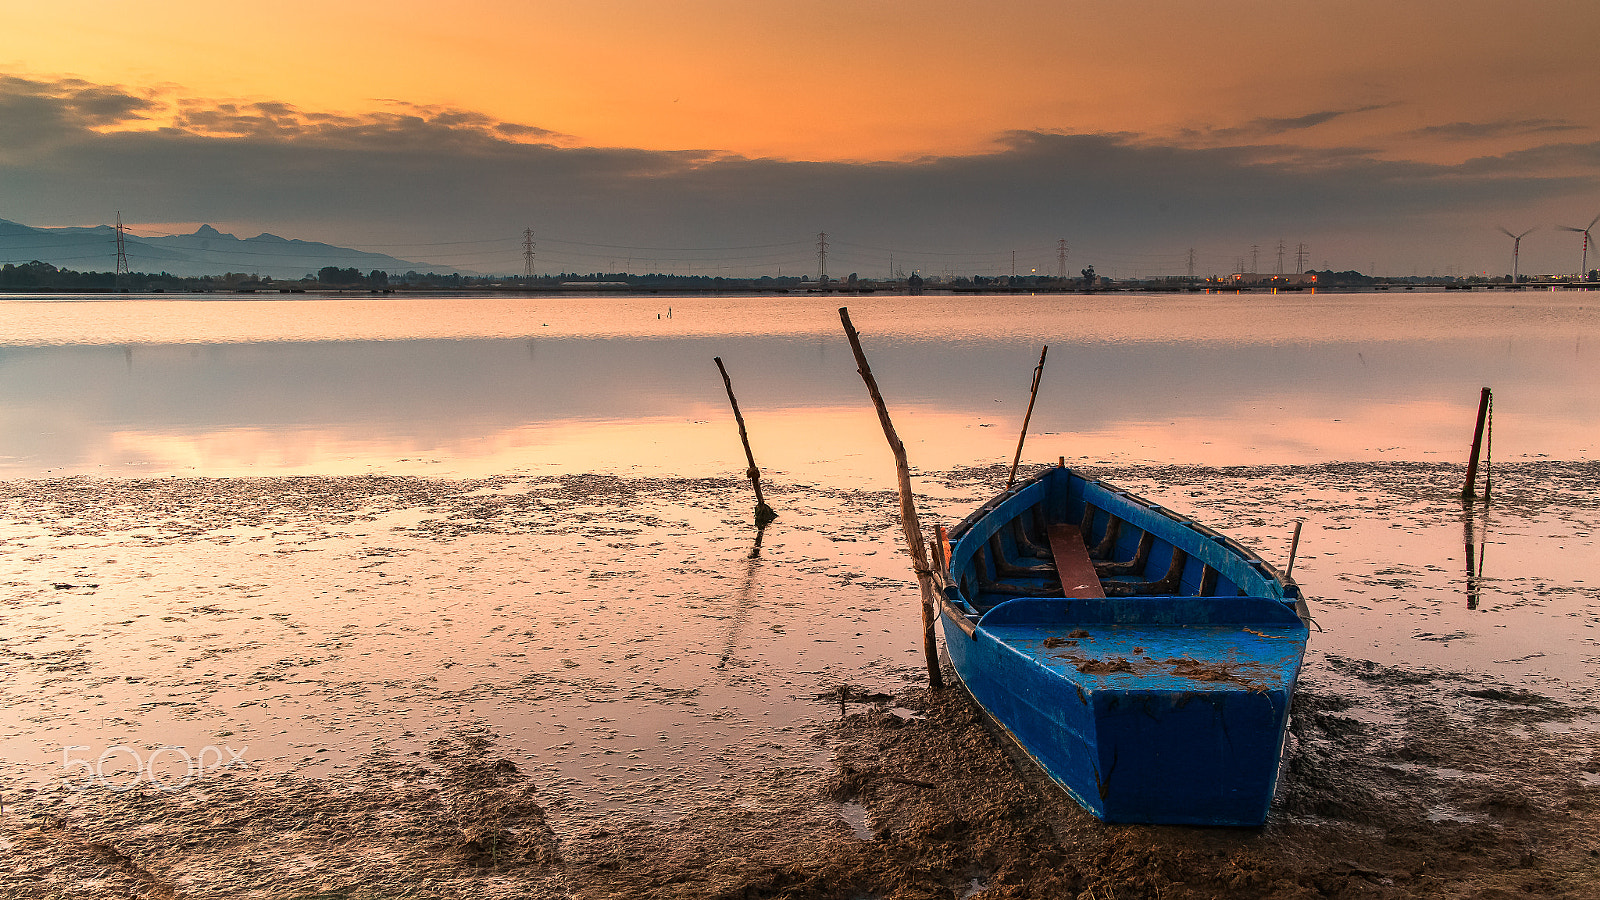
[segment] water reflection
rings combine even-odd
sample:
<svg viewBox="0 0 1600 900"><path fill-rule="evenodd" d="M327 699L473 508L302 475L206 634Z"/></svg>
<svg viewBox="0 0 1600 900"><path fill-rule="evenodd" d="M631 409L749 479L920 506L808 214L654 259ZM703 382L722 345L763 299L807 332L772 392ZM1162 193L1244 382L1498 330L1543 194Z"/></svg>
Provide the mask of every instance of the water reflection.
<svg viewBox="0 0 1600 900"><path fill-rule="evenodd" d="M1480 518L1474 503L1465 503L1462 518L1464 533L1464 556L1466 568L1466 581L1467 609L1477 610L1481 600L1487 538L1489 529L1487 499Z"/></svg>
<svg viewBox="0 0 1600 900"><path fill-rule="evenodd" d="M535 467L601 471L636 467L691 476L744 469L714 378L703 376L711 342L550 341L530 357L525 346L493 341L190 347L12 349L0 359L0 472L9 477L71 472L239 474L435 471L468 475ZM1423 370L1362 384L1332 355L1285 351L1298 365L1280 372L1277 353L1172 345L1142 345L1132 348L1084 347L1043 386L1028 448L1037 455L1224 465L1358 459L1460 458L1470 417L1468 385L1483 378L1470 349L1416 348L1415 356L1433 358ZM1029 366L1010 345L892 345L873 348L892 410L915 463L925 468L1007 458L1023 412L1014 382ZM746 356L751 441L763 466L813 480L861 455L880 456L873 420L844 359L817 359L810 348L781 338L714 341L718 353ZM1499 387L1514 443L1502 441L1502 457L1542 455L1586 459L1600 436L1600 388L1592 376L1531 366ZM1241 369L1268 374L1243 380Z"/></svg>
<svg viewBox="0 0 1600 900"><path fill-rule="evenodd" d="M251 474L384 472L477 475L519 470L646 471L703 476L743 469L710 361L719 355L737 370L756 457L767 469L805 480L854 480L862 458L881 471L881 445L836 320L809 306L724 305L658 321L640 300L577 300L578 310L497 299L478 309L461 301L186 304L210 316L179 317L160 303L0 304L0 322L39 342L0 348L0 477L52 474ZM856 316L914 464L927 469L1007 458L1027 401L1018 391L1046 339L1055 351L1042 381L1028 448L1040 458L1238 464L1461 457L1477 388L1492 383L1501 402L1502 457L1589 458L1600 436L1600 374L1571 332L1600 332L1600 317L1581 306L1479 311L1482 333L1444 319L1460 302L1417 294L1400 307L1357 296L1286 308L1255 298L1116 299L1100 310L1006 297L929 309L917 298L877 298ZM540 333L475 338L465 331L510 332L513 320ZM417 335L384 339L316 339L320 335L386 333ZM90 334L61 310L83 312L102 335ZM616 333L598 335L579 324L608 321ZM251 340L275 330L297 340Z"/></svg>
<svg viewBox="0 0 1600 900"><path fill-rule="evenodd" d="M764 524L757 528L753 544L746 557L746 565L724 642L724 648L717 665L718 669L725 668L738 647L740 639L755 604L756 576L761 563L760 552L766 529Z"/></svg>

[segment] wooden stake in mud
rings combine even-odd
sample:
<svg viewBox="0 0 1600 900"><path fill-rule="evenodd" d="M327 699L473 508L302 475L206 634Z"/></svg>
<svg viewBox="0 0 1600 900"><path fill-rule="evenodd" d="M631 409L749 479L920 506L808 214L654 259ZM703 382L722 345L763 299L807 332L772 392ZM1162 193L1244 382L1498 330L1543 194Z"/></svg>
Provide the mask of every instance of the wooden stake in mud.
<svg viewBox="0 0 1600 900"><path fill-rule="evenodd" d="M1011 490L1014 485L1022 451L1040 383L1048 349L1048 345L1044 345L1039 362L1034 371L1030 393L1030 399L1025 416L1019 441L1007 485L1007 491Z"/></svg>
<svg viewBox="0 0 1600 900"><path fill-rule="evenodd" d="M1470 453L1468 468L1462 494L1462 502L1471 502L1475 497L1475 485L1487 418L1492 401L1492 393L1490 387L1483 387L1481 393L1475 431Z"/></svg>
<svg viewBox="0 0 1600 900"><path fill-rule="evenodd" d="M765 502L760 483L760 474L755 462L748 438L745 424L731 385L731 380L720 357L713 357L723 379L736 421L748 464L747 475L752 483L757 502L755 518L758 529L763 529L778 516Z"/></svg>
<svg viewBox="0 0 1600 900"><path fill-rule="evenodd" d="M892 424L887 409L849 316L847 307L840 307L839 312L844 330L852 348L861 375L876 409L881 424L896 461L903 533L908 553L911 557L921 593L924 651L930 686L935 690L943 688L942 674L939 667L935 631L935 597L934 574L929 563L925 543L915 508L906 452Z"/></svg>
<svg viewBox="0 0 1600 900"><path fill-rule="evenodd" d="M1493 419L1493 398L1491 394L1490 398L1484 442L1484 488L1483 498L1486 504L1491 500L1492 482L1492 441Z"/></svg>

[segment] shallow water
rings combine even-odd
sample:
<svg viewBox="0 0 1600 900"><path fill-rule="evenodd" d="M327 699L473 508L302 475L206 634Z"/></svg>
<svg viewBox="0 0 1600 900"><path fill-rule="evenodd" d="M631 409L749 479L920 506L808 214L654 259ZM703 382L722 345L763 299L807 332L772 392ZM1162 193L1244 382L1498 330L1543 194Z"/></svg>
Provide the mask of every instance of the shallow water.
<svg viewBox="0 0 1600 900"><path fill-rule="evenodd" d="M63 758L98 758L110 748L239 748L256 769L337 776L376 749L417 754L442 733L488 728L505 754L540 778L558 824L621 812L667 818L755 769L825 763L814 724L839 710L831 693L841 682L889 692L921 678L915 589L897 545L891 461L828 298L450 299L270 301L0 300L0 473L0 577L10 589L0 612L0 747L11 781L64 776ZM1286 565L1291 521L1307 521L1294 569L1318 617L1306 678L1348 682L1329 661L1351 659L1469 674L1556 697L1594 697L1600 588L1594 580L1600 316L1578 295L1185 297L861 298L851 309L913 462L929 518L952 522L1004 481L1041 340L1052 346L1026 456L1034 466L1060 455L1217 527ZM1495 387L1494 503L1462 509L1460 472L1481 385ZM777 519L755 557L744 462L713 355L728 363ZM112 787L132 779L129 752L102 764Z"/></svg>
<svg viewBox="0 0 1600 900"><path fill-rule="evenodd" d="M333 474L378 472L459 476L594 471L702 476L742 471L742 455L712 357L723 357L747 417L758 462L773 475L807 483L894 485L882 438L844 342L833 298L480 298L355 300L0 300L0 475ZM1031 428L1030 457L1228 465L1366 460L1463 460L1482 386L1495 388L1494 459L1593 459L1600 444L1600 307L1586 294L1452 295L1151 295L948 298L853 298L853 315L915 465L931 469L1010 459L1042 342L1052 346Z"/></svg>

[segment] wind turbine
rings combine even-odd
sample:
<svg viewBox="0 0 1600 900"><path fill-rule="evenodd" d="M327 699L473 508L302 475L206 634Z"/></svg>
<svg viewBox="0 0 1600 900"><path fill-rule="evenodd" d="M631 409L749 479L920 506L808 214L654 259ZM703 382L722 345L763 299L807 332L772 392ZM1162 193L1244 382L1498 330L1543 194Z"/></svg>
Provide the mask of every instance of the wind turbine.
<svg viewBox="0 0 1600 900"><path fill-rule="evenodd" d="M1600 213L1585 227L1581 228L1569 226L1557 226L1563 230L1584 234L1583 253L1583 263L1579 271L1579 281L1585 280L1588 270L1587 263L1587 253L1592 240L1591 231L1597 223L1600 223Z"/></svg>
<svg viewBox="0 0 1600 900"><path fill-rule="evenodd" d="M1536 226L1525 231L1520 234L1514 233L1502 225L1497 227L1505 234L1514 239L1512 285L1518 285L1520 245L1521 240L1538 227Z"/></svg>

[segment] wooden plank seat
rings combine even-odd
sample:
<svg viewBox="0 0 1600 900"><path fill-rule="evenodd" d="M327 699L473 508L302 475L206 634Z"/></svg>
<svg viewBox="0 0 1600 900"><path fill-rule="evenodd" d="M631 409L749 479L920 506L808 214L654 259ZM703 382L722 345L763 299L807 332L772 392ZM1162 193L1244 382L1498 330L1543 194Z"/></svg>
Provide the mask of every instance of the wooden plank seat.
<svg viewBox="0 0 1600 900"><path fill-rule="evenodd" d="M1106 596L1079 527L1068 524L1053 524L1048 529L1047 534L1064 596L1070 598L1102 598Z"/></svg>

